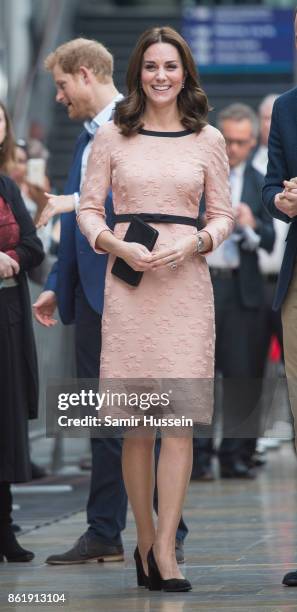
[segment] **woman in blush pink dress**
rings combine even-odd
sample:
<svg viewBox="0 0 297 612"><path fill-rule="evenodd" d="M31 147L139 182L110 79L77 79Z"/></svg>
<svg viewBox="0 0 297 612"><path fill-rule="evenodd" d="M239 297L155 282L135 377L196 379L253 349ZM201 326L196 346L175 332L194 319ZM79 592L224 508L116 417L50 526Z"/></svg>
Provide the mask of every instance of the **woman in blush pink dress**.
<svg viewBox="0 0 297 612"><path fill-rule="evenodd" d="M78 220L80 228L96 251L110 253L106 282L101 365L101 379L132 379L211 380L214 372L214 313L212 287L205 258L201 255L217 247L232 232L233 222L228 181L228 166L223 137L216 129L207 124L208 101L199 83L193 58L185 40L170 27L151 28L141 36L132 55L127 74L128 97L117 105L114 120L99 130L95 138L83 190ZM158 504L158 520L156 528L153 521L154 457L155 430L126 438L123 443L123 472L126 487L136 521L138 542L135 555L139 583L153 590L188 591L192 586L181 574L175 558L175 536L191 472L192 460L192 438L186 433L163 436L157 472ZM117 222L113 233L105 223L104 202L111 186L116 215L145 213L175 215L179 218L162 224L154 215L149 222L160 232L157 243L152 253L141 244L124 242L123 238L130 223ZM115 257L121 257L132 269L145 272L138 287L131 286L110 273ZM207 225L200 233L192 220L198 216L200 197L205 191ZM195 414L194 422L210 422L212 414L212 401ZM189 224L185 224L184 217L188 217Z"/></svg>

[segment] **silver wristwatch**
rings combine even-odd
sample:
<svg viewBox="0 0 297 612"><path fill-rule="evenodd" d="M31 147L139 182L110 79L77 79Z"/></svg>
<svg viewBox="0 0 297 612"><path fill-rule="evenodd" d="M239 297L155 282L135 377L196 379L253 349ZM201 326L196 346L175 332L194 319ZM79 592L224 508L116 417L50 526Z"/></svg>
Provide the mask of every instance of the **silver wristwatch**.
<svg viewBox="0 0 297 612"><path fill-rule="evenodd" d="M199 254L205 251L205 246L203 238L198 233L197 238L197 247L196 252Z"/></svg>

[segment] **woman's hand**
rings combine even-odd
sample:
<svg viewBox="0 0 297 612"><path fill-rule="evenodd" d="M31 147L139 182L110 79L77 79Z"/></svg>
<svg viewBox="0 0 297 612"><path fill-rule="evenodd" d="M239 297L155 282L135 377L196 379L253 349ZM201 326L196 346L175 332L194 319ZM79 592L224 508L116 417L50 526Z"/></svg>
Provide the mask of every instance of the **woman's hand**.
<svg viewBox="0 0 297 612"><path fill-rule="evenodd" d="M155 253L151 253L146 247L138 243L132 243L126 242L117 238L108 230L104 230L98 235L95 245L96 249L105 251L123 259L130 267L136 271L144 271L154 269L163 266L176 266L182 263L187 258L191 256L197 252L197 235L185 237L177 241L173 247L161 249ZM212 239L207 231L202 230L198 233L203 239L206 253L212 249Z"/></svg>
<svg viewBox="0 0 297 612"><path fill-rule="evenodd" d="M197 253L197 236L193 235L179 239L175 244L174 247L170 247L161 250L152 255L152 263L151 268L156 269L163 266L176 267L180 265L188 258ZM205 247L205 252L211 250L212 246L212 241L210 235L205 230L198 233L203 239Z"/></svg>
<svg viewBox="0 0 297 612"><path fill-rule="evenodd" d="M9 278L19 273L20 269L20 267L18 263L12 258L8 255L6 253L0 252L0 278Z"/></svg>
<svg viewBox="0 0 297 612"><path fill-rule="evenodd" d="M133 270L138 271L145 271L151 268L152 257L153 257L151 253L145 246L138 243L130 243L123 241L122 242L119 249L118 256L122 258Z"/></svg>

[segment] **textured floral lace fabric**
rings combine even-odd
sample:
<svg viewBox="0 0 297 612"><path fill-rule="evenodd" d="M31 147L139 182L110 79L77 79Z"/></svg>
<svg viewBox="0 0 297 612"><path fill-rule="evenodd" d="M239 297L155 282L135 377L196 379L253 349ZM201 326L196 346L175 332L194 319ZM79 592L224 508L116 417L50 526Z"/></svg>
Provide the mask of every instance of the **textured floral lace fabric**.
<svg viewBox="0 0 297 612"><path fill-rule="evenodd" d="M228 176L229 170L224 141L219 131L207 125L199 135L193 133L171 137L141 134L128 138L121 135L114 123L109 123L97 132L90 157L81 199L78 221L81 231L85 234L93 248L99 234L108 228L105 223L104 204L108 191L112 188L114 209L117 214L149 212L198 217L201 194L205 193L207 222L206 229L211 235L214 249L232 232L233 223ZM207 263L203 256L194 255L174 270L169 267L145 272L138 288L131 287L110 273L115 257L110 256L107 270L102 328L101 379L182 379L208 381L213 380L215 335L213 292ZM173 224L152 224L160 233L154 250L173 245L178 238L197 233L195 227ZM208 393L202 393L200 405L194 408L195 422L210 422L213 403ZM115 225L114 235L120 239L125 235L128 223Z"/></svg>

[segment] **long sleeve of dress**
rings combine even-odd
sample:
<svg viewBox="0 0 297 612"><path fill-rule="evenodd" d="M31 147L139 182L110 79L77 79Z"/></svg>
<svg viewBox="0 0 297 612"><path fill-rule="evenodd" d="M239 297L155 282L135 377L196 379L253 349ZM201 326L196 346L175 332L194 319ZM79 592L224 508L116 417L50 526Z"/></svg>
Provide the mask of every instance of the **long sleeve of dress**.
<svg viewBox="0 0 297 612"><path fill-rule="evenodd" d="M206 208L206 217L207 223L204 229L210 234L213 244L212 250L216 249L232 232L234 225L234 215L232 210L229 180L229 165L226 152L225 141L220 132L216 129L216 139L213 143L213 152L208 164L207 171L205 177L205 188L204 188Z"/></svg>
<svg viewBox="0 0 297 612"><path fill-rule="evenodd" d="M103 231L111 231L106 222L105 207L105 203L111 184L110 149L109 144L109 134L105 130L105 125L97 131L93 144L87 166L87 170L81 194L77 220L81 231L86 237L94 250L99 253L105 253L100 249L96 249L95 244L98 237Z"/></svg>

